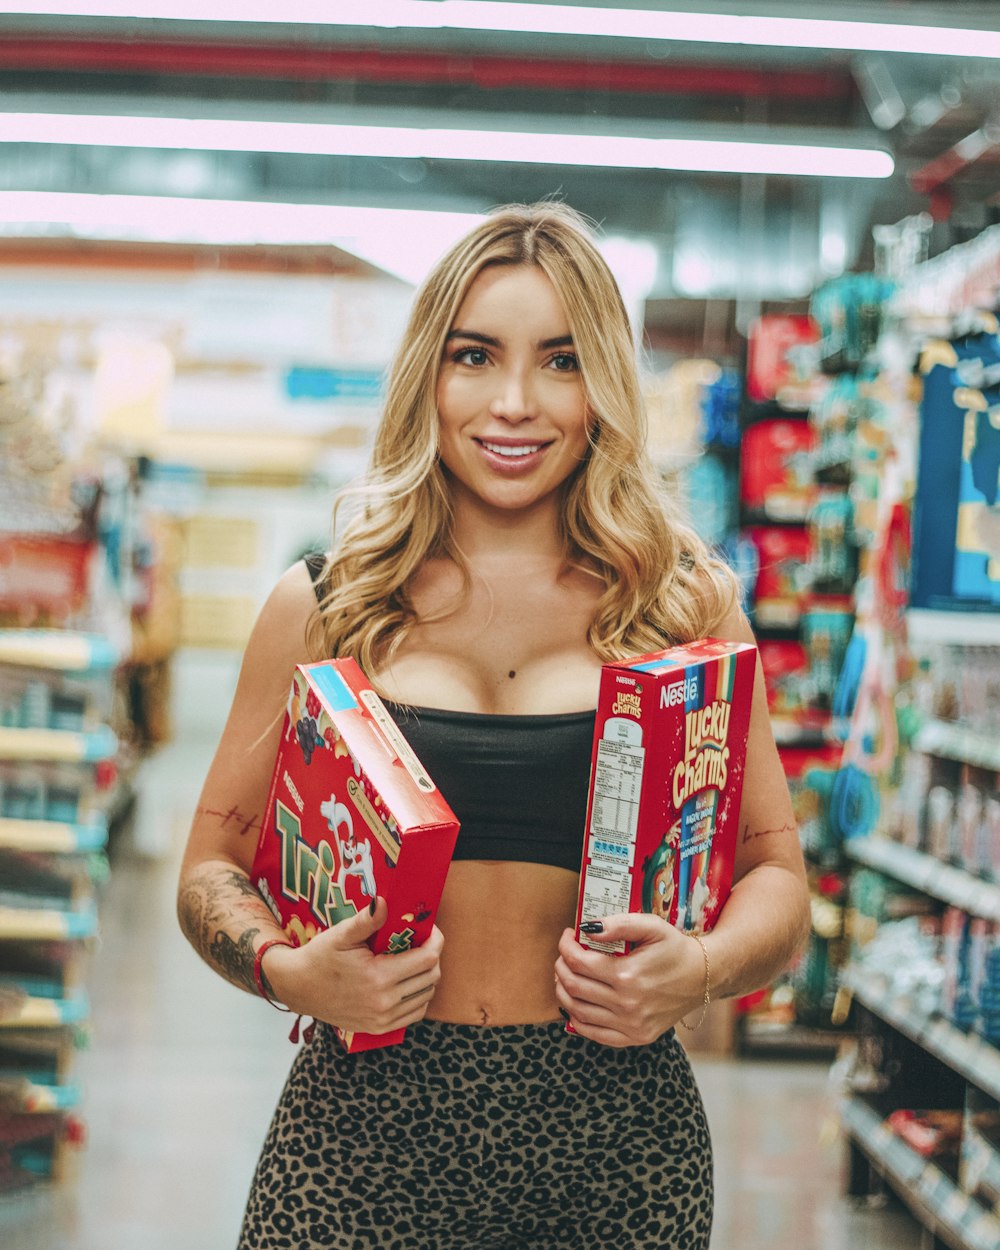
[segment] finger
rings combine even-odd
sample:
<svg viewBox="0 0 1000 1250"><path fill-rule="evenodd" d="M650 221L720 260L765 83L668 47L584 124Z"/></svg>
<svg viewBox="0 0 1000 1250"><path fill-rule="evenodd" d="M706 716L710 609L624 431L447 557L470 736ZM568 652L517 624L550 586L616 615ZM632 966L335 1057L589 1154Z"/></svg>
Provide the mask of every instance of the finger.
<svg viewBox="0 0 1000 1250"><path fill-rule="evenodd" d="M625 962L621 956L611 955L604 952L590 951L580 945L573 937L565 942L560 942L558 962L572 974L581 978L609 986L616 983L621 974L621 968Z"/></svg>
<svg viewBox="0 0 1000 1250"><path fill-rule="evenodd" d="M343 920L323 932L327 935L325 939L328 944L342 950L367 946L369 940L386 921L388 912L385 900L380 896L374 902L373 908L368 907ZM323 937L323 933L316 936Z"/></svg>
<svg viewBox="0 0 1000 1250"><path fill-rule="evenodd" d="M395 988L399 995L402 1002L420 993L435 989L441 977L440 968L436 966L428 972L419 974L396 983Z"/></svg>
<svg viewBox="0 0 1000 1250"><path fill-rule="evenodd" d="M418 977L423 978L437 974L440 968L439 954L433 950L428 951L422 947L413 950L379 959L380 973L385 978L383 983L388 986L400 986Z"/></svg>
<svg viewBox="0 0 1000 1250"><path fill-rule="evenodd" d="M436 984L429 984L417 988L403 995L401 999L401 1004L405 1004L415 1000L422 999L429 1002L436 989Z"/></svg>
<svg viewBox="0 0 1000 1250"><path fill-rule="evenodd" d="M665 933L671 929L669 923L660 917L645 913L621 913L602 918L600 931L592 935L601 942L614 942L624 940L634 945L664 939Z"/></svg>
<svg viewBox="0 0 1000 1250"><path fill-rule="evenodd" d="M573 1020L573 1026L576 1033L585 1038L610 1047L621 1048L634 1045L633 1041L623 1033L616 1029L587 1024Z"/></svg>
<svg viewBox="0 0 1000 1250"><path fill-rule="evenodd" d="M612 986L607 982L575 973L560 956L555 965L557 985L562 987L568 995L576 1000L609 1007L613 1005L615 996Z"/></svg>
<svg viewBox="0 0 1000 1250"><path fill-rule="evenodd" d="M564 988L557 986L556 993L557 1000L562 1008L567 1012L574 1023L580 1022L590 1025L599 1025L605 1027L614 1027L618 1018L613 1009L577 998L566 992Z"/></svg>

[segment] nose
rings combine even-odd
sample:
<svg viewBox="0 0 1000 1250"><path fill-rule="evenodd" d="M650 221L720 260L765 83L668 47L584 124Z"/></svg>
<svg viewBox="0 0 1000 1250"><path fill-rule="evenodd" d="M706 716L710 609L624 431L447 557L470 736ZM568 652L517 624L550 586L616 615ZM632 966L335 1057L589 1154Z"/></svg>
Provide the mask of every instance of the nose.
<svg viewBox="0 0 1000 1250"><path fill-rule="evenodd" d="M490 414L514 424L536 415L536 401L529 371L518 367L510 367L499 372L497 390L490 404Z"/></svg>

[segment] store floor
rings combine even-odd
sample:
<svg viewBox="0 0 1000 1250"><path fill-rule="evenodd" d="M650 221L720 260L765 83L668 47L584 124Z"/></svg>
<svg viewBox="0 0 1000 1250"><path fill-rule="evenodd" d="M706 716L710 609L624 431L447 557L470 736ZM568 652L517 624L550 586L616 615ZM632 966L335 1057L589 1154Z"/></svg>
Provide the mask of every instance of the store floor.
<svg viewBox="0 0 1000 1250"><path fill-rule="evenodd" d="M225 1250L233 1246L256 1156L293 1051L287 1039L288 1018L219 981L190 951L175 925L174 896L179 851L212 746L190 725L182 743L166 750L147 773L133 831L114 847L112 876L101 898L102 934L89 977L92 1012L92 1044L77 1057L89 1140L67 1182L0 1199L0 1245L16 1250ZM916 1226L901 1211L857 1209L840 1195L843 1146L837 1137L826 1063L694 1057L715 1139L718 1200L713 1250L915 1250L921 1242Z"/></svg>

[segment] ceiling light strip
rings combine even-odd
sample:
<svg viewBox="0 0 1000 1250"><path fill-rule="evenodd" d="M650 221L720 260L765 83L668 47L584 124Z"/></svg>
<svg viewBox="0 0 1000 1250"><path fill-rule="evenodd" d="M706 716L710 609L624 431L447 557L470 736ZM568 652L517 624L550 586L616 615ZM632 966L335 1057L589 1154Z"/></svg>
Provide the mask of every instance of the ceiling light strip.
<svg viewBox="0 0 1000 1250"><path fill-rule="evenodd" d="M895 171L892 156L882 149L688 138L651 138L638 136L349 125L233 119L182 118L13 112L0 114L0 142L155 149L257 152L335 156L499 162L574 166L831 177L888 178Z"/></svg>
<svg viewBox="0 0 1000 1250"><path fill-rule="evenodd" d="M20 5L0 11L4 14L309 25L360 28L458 30L628 38L655 41L889 52L1000 59L1000 30L860 21L600 7L488 0L367 0L363 6L331 5L328 0L289 0L277 7L272 0L241 0L235 20L234 6L187 0L110 0L76 4L46 0L24 0Z"/></svg>
<svg viewBox="0 0 1000 1250"><path fill-rule="evenodd" d="M6 191L0 197L0 237L72 237L92 240L220 246L337 246L411 283L418 283L436 259L482 218L477 213L362 206L68 192Z"/></svg>

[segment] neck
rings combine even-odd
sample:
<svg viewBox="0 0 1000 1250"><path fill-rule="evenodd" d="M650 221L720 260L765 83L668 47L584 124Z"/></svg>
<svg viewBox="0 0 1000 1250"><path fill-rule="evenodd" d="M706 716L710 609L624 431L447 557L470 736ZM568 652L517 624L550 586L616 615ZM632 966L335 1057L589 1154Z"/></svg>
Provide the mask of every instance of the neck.
<svg viewBox="0 0 1000 1250"><path fill-rule="evenodd" d="M547 498L532 508L514 511L490 508L479 500L454 499L453 530L456 545L471 562L495 558L515 559L533 564L562 562L565 556L559 533L556 500Z"/></svg>

